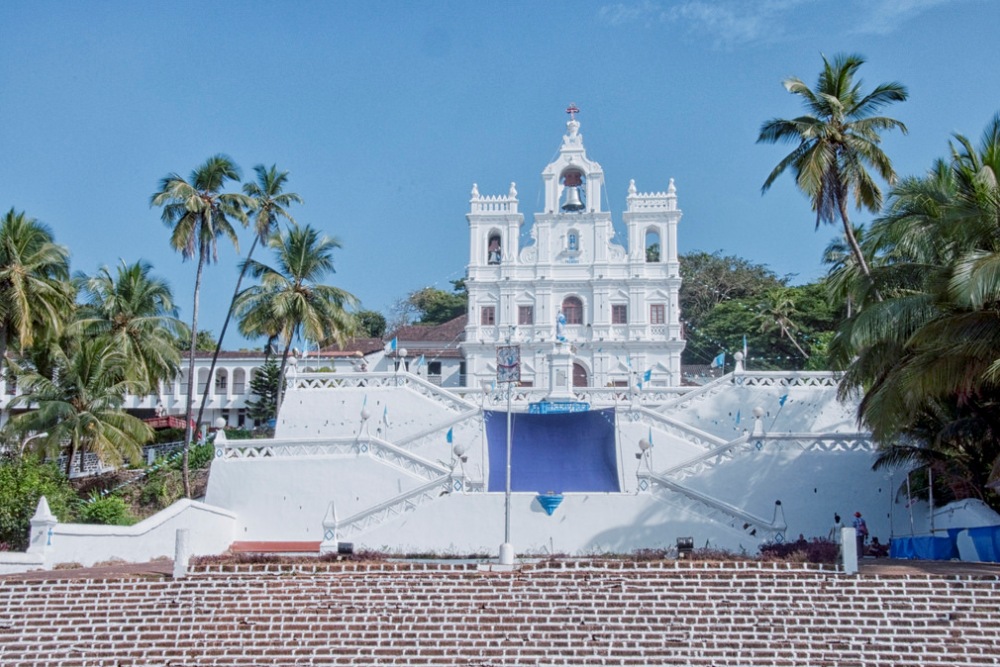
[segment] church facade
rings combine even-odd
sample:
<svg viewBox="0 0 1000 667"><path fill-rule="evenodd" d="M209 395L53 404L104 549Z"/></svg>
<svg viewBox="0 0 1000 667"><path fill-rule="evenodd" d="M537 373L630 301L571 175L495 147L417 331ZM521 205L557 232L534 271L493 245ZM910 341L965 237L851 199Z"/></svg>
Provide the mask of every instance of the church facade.
<svg viewBox="0 0 1000 667"><path fill-rule="evenodd" d="M672 178L666 192L640 193L630 181L623 220L627 246L616 241L611 212L602 209L605 185L602 167L587 156L573 107L557 158L543 169L544 210L535 213L529 243L520 244L524 221L513 182L507 195L483 196L473 184L469 210L468 318L462 348L466 364L466 386L478 386L496 379L497 347L508 343L520 346L521 384L539 387L550 386L553 356L572 355L567 368L573 387L633 386L678 386L681 382L680 356L684 347L679 308L680 275L677 254L677 227L682 215Z"/></svg>

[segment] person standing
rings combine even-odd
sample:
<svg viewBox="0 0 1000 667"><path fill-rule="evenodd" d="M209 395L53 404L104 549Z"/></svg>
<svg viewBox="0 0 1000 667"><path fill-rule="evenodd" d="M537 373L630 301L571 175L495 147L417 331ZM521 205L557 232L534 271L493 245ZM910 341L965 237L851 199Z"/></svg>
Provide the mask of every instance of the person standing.
<svg viewBox="0 0 1000 667"><path fill-rule="evenodd" d="M864 553L864 545L868 535L868 531L866 523L860 512L855 512L853 522L853 526L856 530L857 550L857 555L859 559L863 557Z"/></svg>

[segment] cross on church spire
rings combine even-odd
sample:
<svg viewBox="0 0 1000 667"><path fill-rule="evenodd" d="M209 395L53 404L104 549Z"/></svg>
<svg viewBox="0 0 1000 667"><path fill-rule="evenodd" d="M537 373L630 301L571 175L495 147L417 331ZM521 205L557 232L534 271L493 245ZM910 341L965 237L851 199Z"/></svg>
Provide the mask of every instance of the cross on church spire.
<svg viewBox="0 0 1000 667"><path fill-rule="evenodd" d="M566 113L571 116L571 120L575 120L575 114L580 112L579 108L576 107L575 103L571 102L568 108L566 109Z"/></svg>

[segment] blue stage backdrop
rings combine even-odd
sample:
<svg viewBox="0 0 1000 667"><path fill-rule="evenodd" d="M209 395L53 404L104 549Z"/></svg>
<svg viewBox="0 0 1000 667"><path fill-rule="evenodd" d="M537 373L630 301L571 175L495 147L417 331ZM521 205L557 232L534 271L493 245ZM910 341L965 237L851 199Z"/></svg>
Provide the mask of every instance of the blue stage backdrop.
<svg viewBox="0 0 1000 667"><path fill-rule="evenodd" d="M616 461L615 430L615 409L603 409L579 413L557 414L539 414L513 413L512 421L511 487L513 491L545 493L550 492L621 492ZM491 493L505 491L506 461L506 412L484 411L490 467L488 489Z"/></svg>

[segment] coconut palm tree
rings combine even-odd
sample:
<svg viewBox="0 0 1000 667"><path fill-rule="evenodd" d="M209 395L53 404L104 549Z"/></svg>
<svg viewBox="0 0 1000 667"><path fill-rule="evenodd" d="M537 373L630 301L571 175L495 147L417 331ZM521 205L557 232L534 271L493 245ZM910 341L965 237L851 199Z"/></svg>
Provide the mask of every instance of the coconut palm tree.
<svg viewBox="0 0 1000 667"><path fill-rule="evenodd" d="M800 328L793 320L799 313L794 302L791 291L787 288L771 289L765 295L765 301L759 304L756 317L759 323L759 329L762 334L777 330L780 337L786 337L805 360L810 358L796 340L794 333Z"/></svg>
<svg viewBox="0 0 1000 667"><path fill-rule="evenodd" d="M126 460L136 463L140 457L142 445L152 439L152 429L139 419L126 413L121 407L127 392L133 392L141 388L141 383L125 379L128 359L121 347L109 337L66 336L53 351L57 370L50 376L25 367L18 377L23 392L13 401L12 405L30 405L32 410L13 419L15 427L24 431L47 432L37 442L51 454L61 451L66 454L66 471L68 475L73 455L79 453L82 470L84 453L95 453L106 464L117 465Z"/></svg>
<svg viewBox="0 0 1000 667"><path fill-rule="evenodd" d="M771 119L762 124L757 143L793 143L797 146L777 164L764 182L761 192L766 192L780 175L791 168L798 187L809 198L816 213L816 226L841 220L845 237L863 274L870 279L870 269L856 238L848 214L849 202L853 193L857 208L877 212L882 208L882 192L869 172L870 167L891 186L897 178L890 160L880 148L881 132L897 128L906 133L906 126L898 120L874 114L889 104L906 100L908 95L905 87L895 82L881 84L869 93L861 92L861 81L855 79L856 72L865 61L862 56L841 54L830 60L823 56L824 66L815 88L811 89L798 78L788 78L783 83L788 92L801 97L808 113L793 119Z"/></svg>
<svg viewBox="0 0 1000 667"><path fill-rule="evenodd" d="M7 351L12 345L22 352L33 344L40 330L59 331L73 300L73 292L69 284L68 249L55 243L49 229L23 212L17 213L12 207L0 220L0 372L4 372Z"/></svg>
<svg viewBox="0 0 1000 667"><path fill-rule="evenodd" d="M228 180L239 180L240 174L237 167L228 156L220 154L212 157L192 172L188 181L174 172L161 179L158 191L151 196L151 206L162 207L161 219L172 231L170 243L175 250L180 252L185 260L196 258L196 272L190 332L191 340L189 351L188 384L185 415L186 427L183 455L183 475L185 494L190 497L190 484L188 470L189 449L193 434L192 422L194 389L197 383L194 369L197 338L198 311L202 276L205 265L217 260L217 246L219 237L227 237L238 250L238 240L231 219L247 224L246 210L252 206L250 198L240 193L223 193L222 190Z"/></svg>
<svg viewBox="0 0 1000 667"><path fill-rule="evenodd" d="M78 273L74 281L83 300L73 327L85 336L108 336L125 355L129 362L126 367L129 378L146 385L143 394L157 388L159 381L175 379L180 365L180 354L174 343L176 337L187 335L187 327L177 317L171 290L166 282L151 275L152 266L142 260L128 265L123 259L113 275L108 267L101 267L93 277Z"/></svg>
<svg viewBox="0 0 1000 667"><path fill-rule="evenodd" d="M988 469L995 464L1000 419L994 417L1000 404L1000 186L1000 113L989 126L978 149L964 136L956 135L949 160L938 160L924 178L906 178L891 192L886 214L874 222L868 236L873 249L885 259L875 277L885 300L867 306L844 323L833 344L842 360L851 360L840 389L842 394L864 391L858 417L890 451L899 446L929 447L982 488Z"/></svg>
<svg viewBox="0 0 1000 667"><path fill-rule="evenodd" d="M246 259L251 260L258 243L266 243L267 239L277 230L280 219L284 218L294 225L296 222L287 209L292 203L302 203L302 199L298 194L282 192L288 180L288 171L279 171L273 163L270 168L260 165L253 167L257 177L256 181L243 184L243 192L252 199L254 238ZM230 305L219 336L208 372L208 379L212 378L234 308L249 264L243 263ZM210 388L210 382L206 383L196 423L201 423Z"/></svg>
<svg viewBox="0 0 1000 667"><path fill-rule="evenodd" d="M248 289L238 298L236 313L240 320L240 331L247 337L263 336L280 341L283 346L279 376L283 377L293 340L298 337L322 345L334 343L343 345L356 328L356 318L347 310L356 306L358 299L344 290L320 283L328 273L334 272L332 252L341 246L337 239L321 235L310 226L296 226L271 237L267 245L274 251L276 262L274 268L251 259L246 262L250 274L261 283Z"/></svg>

